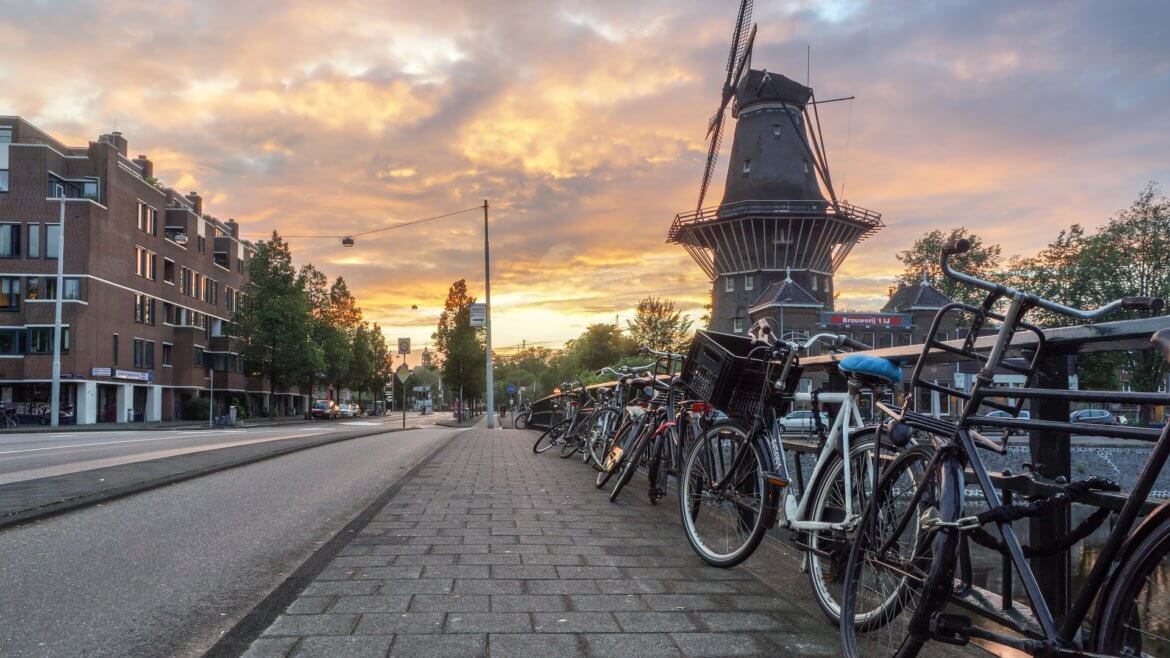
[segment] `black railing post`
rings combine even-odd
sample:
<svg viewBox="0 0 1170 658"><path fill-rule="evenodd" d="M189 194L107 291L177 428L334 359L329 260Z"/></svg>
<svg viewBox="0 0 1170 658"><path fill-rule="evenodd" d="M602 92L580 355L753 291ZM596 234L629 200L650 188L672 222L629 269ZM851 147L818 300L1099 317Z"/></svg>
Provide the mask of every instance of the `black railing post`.
<svg viewBox="0 0 1170 658"><path fill-rule="evenodd" d="M1032 558L1030 562L1039 584L1053 614L1058 620L1064 616L1070 604L1071 565L1068 551L1060 551L1053 555ZM1067 481L1071 474L1070 436L1061 432L1031 431L1030 436L1030 451L1032 462L1041 476L1050 479L1062 477ZM1067 536L1071 527L1071 509L1065 505L1049 515L1029 518L1029 543L1041 542L1048 539ZM1052 350L1042 359L1037 375L1037 387L1051 389L1068 389L1068 355ZM1032 402L1032 417L1042 420L1068 422L1070 407L1068 400L1037 400Z"/></svg>

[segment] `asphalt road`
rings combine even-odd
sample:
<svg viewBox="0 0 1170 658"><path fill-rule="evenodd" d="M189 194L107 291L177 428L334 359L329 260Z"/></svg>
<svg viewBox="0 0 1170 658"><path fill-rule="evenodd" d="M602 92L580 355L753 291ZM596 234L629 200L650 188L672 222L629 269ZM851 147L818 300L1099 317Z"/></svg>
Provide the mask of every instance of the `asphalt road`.
<svg viewBox="0 0 1170 658"><path fill-rule="evenodd" d="M0 656L168 656L201 654L314 551L405 472L460 429L434 428L386 434L329 444L172 485L0 532Z"/></svg>
<svg viewBox="0 0 1170 658"><path fill-rule="evenodd" d="M27 480L115 465L246 444L346 430L366 431L379 426L402 427L402 415L369 417L262 427L145 431L137 430L85 431L42 433L0 433L0 484ZM407 413L407 427L431 427L439 420L450 418L450 414L432 414L425 416Z"/></svg>

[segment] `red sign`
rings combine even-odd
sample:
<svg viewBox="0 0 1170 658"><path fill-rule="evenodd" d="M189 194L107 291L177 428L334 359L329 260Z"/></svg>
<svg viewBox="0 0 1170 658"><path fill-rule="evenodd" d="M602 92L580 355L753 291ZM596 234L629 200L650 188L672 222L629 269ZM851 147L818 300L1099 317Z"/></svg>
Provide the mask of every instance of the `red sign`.
<svg viewBox="0 0 1170 658"><path fill-rule="evenodd" d="M909 317L902 314L862 313L827 313L822 318L822 323L826 325L843 326L868 326L901 327L910 326Z"/></svg>

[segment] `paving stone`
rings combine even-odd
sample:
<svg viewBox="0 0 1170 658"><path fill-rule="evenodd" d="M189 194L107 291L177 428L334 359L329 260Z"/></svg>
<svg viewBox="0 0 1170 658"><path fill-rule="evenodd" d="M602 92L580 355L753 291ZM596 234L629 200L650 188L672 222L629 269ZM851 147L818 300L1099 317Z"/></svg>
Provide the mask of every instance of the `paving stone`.
<svg viewBox="0 0 1170 658"><path fill-rule="evenodd" d="M422 554L418 555L402 555L394 558L393 565L398 566L441 566L454 565L457 561L459 556L452 554ZM424 577L433 577L426 574L424 568Z"/></svg>
<svg viewBox="0 0 1170 658"><path fill-rule="evenodd" d="M302 596L292 602L286 610L287 614L319 614L324 612L335 599L335 597L329 596Z"/></svg>
<svg viewBox="0 0 1170 658"><path fill-rule="evenodd" d="M680 632L701 630L689 614L685 612L618 612L613 614L620 625L622 630L629 633L656 632Z"/></svg>
<svg viewBox="0 0 1170 658"><path fill-rule="evenodd" d="M260 637L251 644L246 652L242 654L242 658L284 658L288 653L298 642L300 638L292 637Z"/></svg>
<svg viewBox="0 0 1170 658"><path fill-rule="evenodd" d="M599 656L638 656L639 658L647 656L682 656L681 652L675 644L670 635L654 633L630 633L614 634L592 633L583 636L586 643L589 654Z"/></svg>
<svg viewBox="0 0 1170 658"><path fill-rule="evenodd" d="M528 593L535 594L592 594L599 593L599 589L593 581L585 580L529 580L524 582Z"/></svg>
<svg viewBox="0 0 1170 658"><path fill-rule="evenodd" d="M576 636L557 634L501 634L493 633L488 636L488 644L492 656L505 656L511 658L541 658L585 655Z"/></svg>
<svg viewBox="0 0 1170 658"><path fill-rule="evenodd" d="M612 615L606 612L558 612L554 613L533 613L534 630L539 633L616 632L620 630Z"/></svg>
<svg viewBox="0 0 1170 658"><path fill-rule="evenodd" d="M386 655L394 638L383 636L318 636L303 638L295 653L295 658L335 658L342 655L348 658L380 658Z"/></svg>
<svg viewBox="0 0 1170 658"><path fill-rule="evenodd" d="M413 633L438 633L442 631L445 613L421 613L407 612L405 613L375 613L363 614L354 633L360 635L365 635Z"/></svg>
<svg viewBox="0 0 1170 658"><path fill-rule="evenodd" d="M353 580L374 579L380 580L395 579L414 579L419 578L422 573L423 567L419 566L411 566L366 567L357 568L353 574Z"/></svg>
<svg viewBox="0 0 1170 658"><path fill-rule="evenodd" d="M489 612L487 613L452 613L448 615L445 631L453 633L482 632L532 632L533 626L529 613L515 613Z"/></svg>
<svg viewBox="0 0 1170 658"><path fill-rule="evenodd" d="M346 635L350 633L359 616L355 614L318 614L314 615L281 615L264 631L263 635L274 636L334 635Z"/></svg>
<svg viewBox="0 0 1170 658"><path fill-rule="evenodd" d="M721 599L708 595L694 595L672 594L661 595L657 594L644 595L645 600L651 610L662 611L694 610L725 611L730 606ZM724 597L733 599L735 597Z"/></svg>
<svg viewBox="0 0 1170 658"><path fill-rule="evenodd" d="M568 595L571 608L576 611L586 612L593 611L643 611L648 609L647 605L639 596L631 594L622 595L608 594L601 595Z"/></svg>
<svg viewBox="0 0 1170 658"><path fill-rule="evenodd" d="M338 597L328 611L334 613L361 613L384 612L402 612L407 610L411 599L410 595L383 595L368 596L344 596ZM291 606L288 611L292 612Z"/></svg>
<svg viewBox="0 0 1170 658"><path fill-rule="evenodd" d="M686 656L699 657L748 656L767 655L766 648L759 643L753 635L749 634L715 633L675 633L670 635Z"/></svg>
<svg viewBox="0 0 1170 658"><path fill-rule="evenodd" d="M458 556L458 563L465 565L520 565L522 556L518 554L485 553L487 554L464 554ZM550 557L546 555L541 557Z"/></svg>
<svg viewBox="0 0 1170 658"><path fill-rule="evenodd" d="M493 565L491 568L491 575L493 578L512 579L556 579L558 576L555 566L523 565L525 566Z"/></svg>
<svg viewBox="0 0 1170 658"><path fill-rule="evenodd" d="M468 579L455 580L454 592L462 594L486 594L490 595L501 594L521 594L523 581L517 580Z"/></svg>
<svg viewBox="0 0 1170 658"><path fill-rule="evenodd" d="M310 583L302 593L301 596L313 597L335 595L364 595L376 593L380 584L376 581L322 581Z"/></svg>
<svg viewBox="0 0 1170 658"><path fill-rule="evenodd" d="M390 656L425 656L429 658L470 658L487 655L487 634L470 634L418 635L404 634L395 636Z"/></svg>
<svg viewBox="0 0 1170 658"><path fill-rule="evenodd" d="M449 593L453 591L453 579L402 579L396 580L382 581L378 590L378 594L438 594Z"/></svg>
<svg viewBox="0 0 1170 658"><path fill-rule="evenodd" d="M530 594L512 595L504 594L491 596L491 610L495 612L550 612L567 610L567 606L563 597L558 595L534 595Z"/></svg>
<svg viewBox="0 0 1170 658"><path fill-rule="evenodd" d="M423 576L429 578L479 579L490 577L489 566L485 565L470 565L460 564L447 566L439 565L429 565L424 568L423 572Z"/></svg>
<svg viewBox="0 0 1170 658"><path fill-rule="evenodd" d="M777 630L783 626L776 617L764 613L744 611L736 612L698 612L694 613L701 622L713 631L752 631L757 632Z"/></svg>
<svg viewBox="0 0 1170 658"><path fill-rule="evenodd" d="M409 610L417 612L487 612L490 608L490 598L485 595L466 595L456 594L434 595L419 594L412 597Z"/></svg>

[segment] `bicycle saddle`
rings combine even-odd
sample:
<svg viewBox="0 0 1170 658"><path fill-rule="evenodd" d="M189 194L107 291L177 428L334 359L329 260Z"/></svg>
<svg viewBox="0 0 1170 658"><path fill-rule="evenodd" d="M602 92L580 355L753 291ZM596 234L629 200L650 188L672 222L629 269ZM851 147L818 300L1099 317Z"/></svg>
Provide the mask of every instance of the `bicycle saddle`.
<svg viewBox="0 0 1170 658"><path fill-rule="evenodd" d="M1168 360L1170 360L1170 328L1164 328L1154 333L1151 340L1162 355Z"/></svg>
<svg viewBox="0 0 1170 658"><path fill-rule="evenodd" d="M900 366L887 359L863 354L850 354L841 359L837 364L839 369L845 373L878 379L888 384L893 385L899 384L902 379L902 370Z"/></svg>

